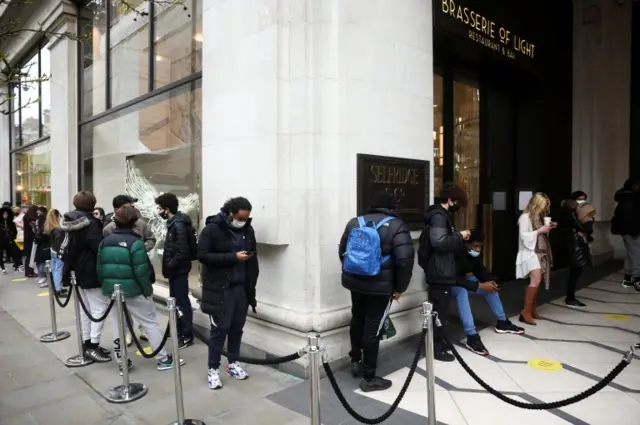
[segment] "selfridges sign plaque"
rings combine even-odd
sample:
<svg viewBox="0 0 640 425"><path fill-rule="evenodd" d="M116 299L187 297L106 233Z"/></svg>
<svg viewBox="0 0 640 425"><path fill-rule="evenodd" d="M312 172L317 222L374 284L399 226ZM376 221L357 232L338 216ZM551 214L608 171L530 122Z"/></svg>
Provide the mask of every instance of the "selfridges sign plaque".
<svg viewBox="0 0 640 425"><path fill-rule="evenodd" d="M482 14L460 2L453 0L437 0L439 7L436 6L436 13L443 15L443 18L451 21L455 21L466 29L469 40L473 41L510 59L516 59L520 56L530 60L534 59L536 53L535 44L503 25Z"/></svg>

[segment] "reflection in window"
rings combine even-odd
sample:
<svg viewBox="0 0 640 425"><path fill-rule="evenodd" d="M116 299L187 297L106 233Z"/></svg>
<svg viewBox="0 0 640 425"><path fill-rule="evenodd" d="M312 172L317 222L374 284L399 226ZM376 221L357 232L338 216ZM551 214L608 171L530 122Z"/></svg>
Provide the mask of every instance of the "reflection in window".
<svg viewBox="0 0 640 425"><path fill-rule="evenodd" d="M51 155L49 143L43 143L33 148L18 152L13 154L13 161L15 198L18 203L40 205L51 207L51 196L50 173Z"/></svg>
<svg viewBox="0 0 640 425"><path fill-rule="evenodd" d="M20 80L20 115L21 137L17 146L37 140L40 136L39 84L40 80L39 72L38 53L32 59L28 61L21 70L22 76Z"/></svg>
<svg viewBox="0 0 640 425"><path fill-rule="evenodd" d="M98 205L108 210L114 196L125 192L139 199L137 206L154 231L158 242L152 258L155 265L160 267L158 258L163 249L165 224L156 214L155 197L163 192L173 192L180 198L182 210L190 215L195 227L201 222L200 206L202 104L201 89L184 92L184 85L172 97L141 109L137 109L94 127L84 126L81 147L83 163L82 187L93 191L98 200ZM198 280L194 278L190 280L195 286Z"/></svg>
<svg viewBox="0 0 640 425"><path fill-rule="evenodd" d="M42 127L42 137L50 135L50 110L51 106L50 83L50 53L48 48L42 48L40 55L40 67L42 76L41 79L41 109L42 113L41 117Z"/></svg>
<svg viewBox="0 0 640 425"><path fill-rule="evenodd" d="M202 0L186 0L178 4L156 4L155 33L155 52L156 56L155 67L155 88L159 88L169 83L177 81L201 70L202 64Z"/></svg>
<svg viewBox="0 0 640 425"><path fill-rule="evenodd" d="M110 0L113 16L109 30L110 34L111 68L111 92L112 106L116 106L133 99L148 92L149 82L149 17L142 15L148 11L148 2L131 1L125 6L121 0Z"/></svg>
<svg viewBox="0 0 640 425"><path fill-rule="evenodd" d="M434 127L433 131L434 163L434 195L438 196L442 188L444 176L443 174L444 164L444 141L443 106L444 99L443 90L443 77L439 75L434 75L434 101L433 118Z"/></svg>
<svg viewBox="0 0 640 425"><path fill-rule="evenodd" d="M83 60L83 117L87 118L93 115L104 111L106 107L105 91L106 65L106 58L105 54L106 48L106 8L103 2L91 1L88 5L81 10L81 17Z"/></svg>
<svg viewBox="0 0 640 425"><path fill-rule="evenodd" d="M477 86L454 80L454 159L454 181L466 190L468 197L468 206L455 216L456 227L462 229L472 229L477 227L477 211L480 200L480 175L479 171L480 163L480 91Z"/></svg>

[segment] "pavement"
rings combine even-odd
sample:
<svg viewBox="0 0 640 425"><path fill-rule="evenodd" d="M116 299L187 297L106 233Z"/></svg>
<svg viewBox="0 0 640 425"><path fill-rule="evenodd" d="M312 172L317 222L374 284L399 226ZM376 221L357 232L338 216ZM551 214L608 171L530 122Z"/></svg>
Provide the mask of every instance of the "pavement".
<svg viewBox="0 0 640 425"><path fill-rule="evenodd" d="M72 332L72 338L52 344L40 344L38 337L50 331L48 301L45 290L38 289L35 279L21 280L19 275L0 276L0 425L94 425L168 424L175 420L175 404L172 371L157 372L154 360L146 360L129 351L137 367L131 375L132 382L140 382L149 386L149 393L140 400L124 405L109 404L102 396L110 388L122 382L113 364L95 364L81 369L69 369L61 362L76 353L73 308L58 309L58 328ZM589 388L614 368L630 345L640 341L637 331L640 327L640 293L620 287L621 275L609 271L590 276L590 285L577 293L589 307L580 310L568 308L558 296L558 288L544 295L551 301L539 308L543 318L523 336L495 334L491 327L481 330L481 336L492 355L481 358L458 345L460 353L473 369L492 386L514 399L531 403L548 402L572 396ZM525 410L512 407L489 394L471 379L457 363L435 363L437 420L442 425L540 425L572 424L583 425L638 425L640 421L640 363L637 357L612 384L589 399L561 409L546 411ZM270 368L248 365L249 381L225 381L225 389L215 392L208 389L206 382L206 346L198 343L180 353L187 363L182 369L186 416L216 425L297 425L308 424L308 383ZM350 404L363 415L374 418L387 410L396 397L407 375L410 361L418 347L418 340L413 340L381 356L379 373L393 380L395 386L384 392L363 394L357 388L357 382L344 371L335 374ZM425 362L422 358L407 394L386 424L421 425L427 423ZM351 425L356 423L339 403L327 380L321 380L322 422L326 425ZM106 348L111 348L112 328L107 321L103 341ZM478 309L479 325L490 323L481 307L474 303L474 313ZM505 307L510 314L516 310L505 290ZM166 322L165 313L159 312L162 327ZM460 332L451 334L455 341L461 341Z"/></svg>

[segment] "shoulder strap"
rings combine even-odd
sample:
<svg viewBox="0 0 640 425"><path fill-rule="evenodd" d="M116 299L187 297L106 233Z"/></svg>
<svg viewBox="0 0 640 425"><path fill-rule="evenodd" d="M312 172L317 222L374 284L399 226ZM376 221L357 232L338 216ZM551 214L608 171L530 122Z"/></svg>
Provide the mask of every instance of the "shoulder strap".
<svg viewBox="0 0 640 425"><path fill-rule="evenodd" d="M379 222L376 226L376 230L380 229L383 225L394 219L396 217L391 216L387 216Z"/></svg>
<svg viewBox="0 0 640 425"><path fill-rule="evenodd" d="M361 228L365 227L366 225L365 221L363 216L358 216L357 218L360 229Z"/></svg>

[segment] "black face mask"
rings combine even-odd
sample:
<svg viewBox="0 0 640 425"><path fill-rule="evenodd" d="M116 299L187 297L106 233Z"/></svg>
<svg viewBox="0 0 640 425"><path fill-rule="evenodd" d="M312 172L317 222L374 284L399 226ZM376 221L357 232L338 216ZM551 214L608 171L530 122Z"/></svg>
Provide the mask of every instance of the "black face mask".
<svg viewBox="0 0 640 425"><path fill-rule="evenodd" d="M449 206L449 212L451 213L455 213L459 211L460 209L460 205L456 203L454 204Z"/></svg>
<svg viewBox="0 0 640 425"><path fill-rule="evenodd" d="M167 220L168 220L168 213L165 211L163 211L159 213L159 215L162 219Z"/></svg>

